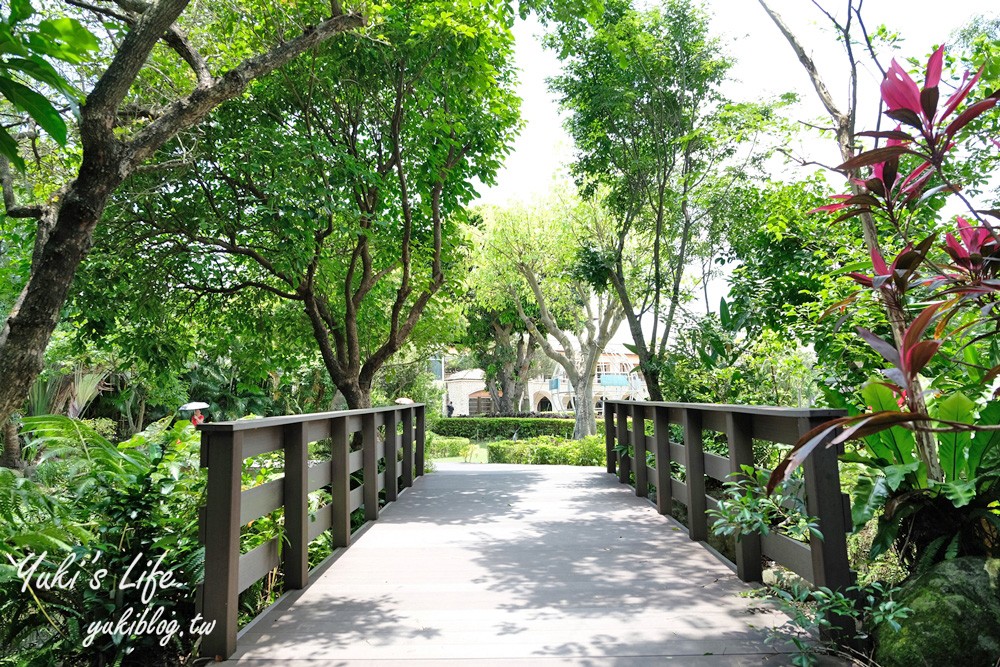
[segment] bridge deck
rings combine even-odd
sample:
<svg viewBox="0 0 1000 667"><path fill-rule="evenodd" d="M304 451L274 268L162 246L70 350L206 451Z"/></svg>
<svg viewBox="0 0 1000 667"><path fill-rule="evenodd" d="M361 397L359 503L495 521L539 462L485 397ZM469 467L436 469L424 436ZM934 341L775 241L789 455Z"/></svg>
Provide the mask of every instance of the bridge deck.
<svg viewBox="0 0 1000 667"><path fill-rule="evenodd" d="M787 665L791 659L765 644L766 628L788 619L760 601L739 596L750 588L673 522L597 468L440 464L437 471L422 478L393 504L308 588L286 599L281 608L248 627L232 660L251 666L288 665L315 667L359 665L620 665Z"/></svg>

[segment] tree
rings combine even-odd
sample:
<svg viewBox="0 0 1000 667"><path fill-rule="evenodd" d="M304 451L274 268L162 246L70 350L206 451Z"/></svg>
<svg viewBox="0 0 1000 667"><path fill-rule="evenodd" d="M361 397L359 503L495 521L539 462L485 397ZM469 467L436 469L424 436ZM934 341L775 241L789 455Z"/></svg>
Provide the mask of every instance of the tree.
<svg viewBox="0 0 1000 667"><path fill-rule="evenodd" d="M539 343L521 318L513 301L508 301L502 305L492 307L473 303L466 311L468 326L463 343L470 349L477 366L484 369L484 382L499 415L510 415L520 411L528 381L538 355Z"/></svg>
<svg viewBox="0 0 1000 667"><path fill-rule="evenodd" d="M435 325L425 314L458 307L436 297L446 284L447 273L462 261L464 205L474 194L471 180L491 181L519 121L510 60L512 41L504 10L486 12L475 3L447 0L438 3L401 1L382 7L372 29L379 41L342 42L320 50L251 87L246 98L219 109L203 133L199 153L183 173L135 178L117 210L125 244L139 231L146 241L133 251L136 264L162 251L168 282L201 294L232 295L250 290L294 304L300 313L300 331L311 333L327 371L351 408L370 407L374 375L420 328Z"/></svg>
<svg viewBox="0 0 1000 667"><path fill-rule="evenodd" d="M214 71L197 46L176 23L190 0L161 0L154 4L121 0L114 9L93 7L101 19L129 29L119 44L108 45L112 52L95 79L79 113L78 130L79 169L49 198L38 203L18 204L9 178L3 178L4 197L7 216L38 220L30 275L0 332L0 367L4 370L0 387L0 424L6 424L13 412L21 406L29 388L42 368L45 348L56 324L77 269L91 247L93 236L109 198L120 185L179 132L198 123L218 105L243 93L251 81L284 65L306 51L339 34L362 27L366 20L361 14L343 11L338 1L322 6L296 7L296 22L309 25L297 35L279 35L273 46L252 52L235 63L225 62ZM190 83L185 91L159 108L138 110L127 107L131 88L140 76L156 77L145 67L154 49L162 40L190 69ZM17 466L20 458L17 443L6 440L1 464Z"/></svg>
<svg viewBox="0 0 1000 667"><path fill-rule="evenodd" d="M621 306L609 290L597 291L575 271L581 232L578 215L574 211L575 203L567 198L561 201L553 197L549 201L531 206L516 204L504 209L495 208L484 211L485 226L475 281L478 296L486 301L512 299L526 328L538 342L544 354L562 367L573 388L575 416L574 438L578 439L596 433L593 387L599 357L623 320Z"/></svg>
<svg viewBox="0 0 1000 667"><path fill-rule="evenodd" d="M562 25L548 43L560 49L565 71L551 82L563 108L570 112L568 126L579 152L572 169L585 197L597 197L615 222L605 235L593 237L587 264L609 284L621 302L651 399L662 400L659 376L683 296L682 280L692 259L701 256L707 268L718 251L725 222L718 213L733 183L743 176L745 165L730 164L742 139L753 135L770 111L765 106L728 104L719 90L729 66L716 41L708 36L708 17L689 0L671 0L647 10L636 10L628 0L613 0L595 26ZM652 321L652 327L643 331L644 321Z"/></svg>

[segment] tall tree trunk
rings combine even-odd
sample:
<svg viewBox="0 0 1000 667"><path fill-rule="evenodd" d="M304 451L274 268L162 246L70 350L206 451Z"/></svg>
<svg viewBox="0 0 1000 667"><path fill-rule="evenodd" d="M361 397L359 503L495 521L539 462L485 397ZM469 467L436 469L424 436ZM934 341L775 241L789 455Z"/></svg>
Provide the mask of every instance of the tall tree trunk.
<svg viewBox="0 0 1000 667"><path fill-rule="evenodd" d="M18 470L23 470L26 464L21 455L21 449L17 426L13 420L8 420L2 429L3 447L2 455L0 455L0 466Z"/></svg>
<svg viewBox="0 0 1000 667"><path fill-rule="evenodd" d="M498 414L503 415L511 415L515 412L515 408L513 398L515 390L514 388L516 383L514 376L509 376L497 383L498 387L497 395L494 399Z"/></svg>
<svg viewBox="0 0 1000 667"><path fill-rule="evenodd" d="M579 378L574 384L574 397L575 421L573 439L577 439L596 434L596 427L595 406L593 396L594 373L589 373Z"/></svg>
<svg viewBox="0 0 1000 667"><path fill-rule="evenodd" d="M12 414L22 407L33 383L43 369L45 352L78 267L91 247L93 233L110 194L120 181L107 166L85 161L78 178L63 194L59 201L47 210L38 227L49 229L35 253L30 277L0 334L0 367L3 371L3 380L0 384L0 424L8 425Z"/></svg>
<svg viewBox="0 0 1000 667"><path fill-rule="evenodd" d="M362 387L356 380L348 379L336 385L343 395L347 403L349 409L366 409L372 407L371 400L371 392L370 387Z"/></svg>
<svg viewBox="0 0 1000 667"><path fill-rule="evenodd" d="M660 385L660 370L651 364L644 368L639 366L646 386L650 401L660 402L665 400Z"/></svg>
<svg viewBox="0 0 1000 667"><path fill-rule="evenodd" d="M501 415L510 415L513 411L511 399L511 388L513 381L501 373L499 377L495 379L487 381L486 386L491 398L494 408L495 413Z"/></svg>
<svg viewBox="0 0 1000 667"><path fill-rule="evenodd" d="M611 272L611 281L622 307L623 314L627 322L639 361L639 370L645 382L650 401L663 401L662 393L659 382L659 373L654 362L654 353L646 342L639 315L636 311L623 280L624 269L620 253L616 261L616 271Z"/></svg>

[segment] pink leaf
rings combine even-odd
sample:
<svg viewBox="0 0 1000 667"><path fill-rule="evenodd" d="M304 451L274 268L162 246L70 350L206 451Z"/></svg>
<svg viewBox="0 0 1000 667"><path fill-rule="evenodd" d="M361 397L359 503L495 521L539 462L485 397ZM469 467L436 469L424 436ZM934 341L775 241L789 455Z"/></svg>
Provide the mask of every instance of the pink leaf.
<svg viewBox="0 0 1000 667"><path fill-rule="evenodd" d="M873 287L873 279L870 277L860 273L856 272L851 272L846 274L858 283L869 288Z"/></svg>
<svg viewBox="0 0 1000 667"><path fill-rule="evenodd" d="M969 254L966 250L951 233L947 233L945 238L949 253L956 261L966 260L969 258Z"/></svg>
<svg viewBox="0 0 1000 667"><path fill-rule="evenodd" d="M907 328L904 333L903 340L903 348L906 354L919 343L918 341L933 320L939 308L947 302L939 302L930 305L918 314L911 324Z"/></svg>
<svg viewBox="0 0 1000 667"><path fill-rule="evenodd" d="M835 211L843 209L848 206L840 202L835 204L830 204L822 206L809 210L808 213L829 212Z"/></svg>
<svg viewBox="0 0 1000 667"><path fill-rule="evenodd" d="M924 87L925 89L938 86L940 82L945 45L941 45L932 55L929 59Z"/></svg>
<svg viewBox="0 0 1000 667"><path fill-rule="evenodd" d="M872 248L870 254L873 267L875 270L876 275L888 275L890 271L883 257L877 248Z"/></svg>
<svg viewBox="0 0 1000 667"><path fill-rule="evenodd" d="M908 186L922 173L928 169L932 164L928 162L924 162L919 166L904 179L901 185L901 190L905 192L908 190Z"/></svg>
<svg viewBox="0 0 1000 667"><path fill-rule="evenodd" d="M981 227L974 227L963 217L957 215L957 220L959 232L965 246L971 253L977 252L983 254L983 246L990 240L990 233L988 229Z"/></svg>
<svg viewBox="0 0 1000 667"><path fill-rule="evenodd" d="M882 96L890 111L901 108L910 110L919 115L922 111L919 88L909 75L901 68L894 58L881 86Z"/></svg>
<svg viewBox="0 0 1000 667"><path fill-rule="evenodd" d="M900 356L897 350L891 345L863 327L856 327L856 329L863 339L867 342L893 366L900 366Z"/></svg>

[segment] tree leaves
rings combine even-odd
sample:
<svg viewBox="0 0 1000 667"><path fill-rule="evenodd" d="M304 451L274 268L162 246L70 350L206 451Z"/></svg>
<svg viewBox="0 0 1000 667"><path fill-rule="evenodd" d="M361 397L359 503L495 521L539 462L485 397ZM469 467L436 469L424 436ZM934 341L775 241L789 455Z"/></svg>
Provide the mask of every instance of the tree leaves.
<svg viewBox="0 0 1000 667"><path fill-rule="evenodd" d="M78 20L65 17L43 20L32 26L22 23L35 13L29 0L13 0L6 22L0 21L0 84L0 94L17 109L25 113L61 146L67 142L67 126L60 113L46 95L39 91L44 86L66 97L75 107L77 94L73 88L44 58L52 58L73 64L87 63L90 53L98 49L98 40ZM17 142L7 129L0 127L0 153L19 169L24 169L23 159L19 156Z"/></svg>
<svg viewBox="0 0 1000 667"><path fill-rule="evenodd" d="M987 431L977 431L972 435L967 462L967 471L970 478L978 477L980 464L986 456L997 448L1000 443L1000 430L991 430ZM1000 425L1000 401L993 400L987 403L985 407L979 412L978 423L982 425L991 426Z"/></svg>
<svg viewBox="0 0 1000 667"><path fill-rule="evenodd" d="M958 432L947 432L938 434L938 452L941 465L947 481L958 481L966 470L968 459L968 451L971 440L971 435L967 430ZM935 417L942 420L969 424L973 423L973 412L976 406L970 399L960 392L955 392L942 401L938 403Z"/></svg>
<svg viewBox="0 0 1000 667"><path fill-rule="evenodd" d="M40 94L21 84L8 78L0 78L0 93L17 108L28 113L33 120L54 139L61 145L65 144L67 136L67 128L65 123L50 101Z"/></svg>
<svg viewBox="0 0 1000 667"><path fill-rule="evenodd" d="M872 519L877 511L883 507L888 496L889 490L886 478L881 476L860 475L851 494L852 503L851 508L852 521L856 531L861 528Z"/></svg>

